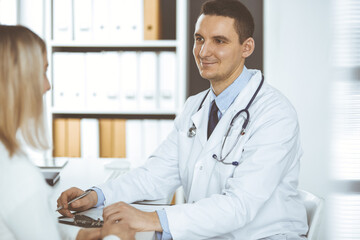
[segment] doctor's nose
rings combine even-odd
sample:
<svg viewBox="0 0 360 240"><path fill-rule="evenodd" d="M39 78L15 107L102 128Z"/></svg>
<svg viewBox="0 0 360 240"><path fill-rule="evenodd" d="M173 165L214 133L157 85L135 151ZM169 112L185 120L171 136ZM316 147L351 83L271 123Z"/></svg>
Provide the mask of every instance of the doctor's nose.
<svg viewBox="0 0 360 240"><path fill-rule="evenodd" d="M211 46L207 43L203 43L200 49L199 53L199 57L201 58L205 58L212 55L212 50Z"/></svg>

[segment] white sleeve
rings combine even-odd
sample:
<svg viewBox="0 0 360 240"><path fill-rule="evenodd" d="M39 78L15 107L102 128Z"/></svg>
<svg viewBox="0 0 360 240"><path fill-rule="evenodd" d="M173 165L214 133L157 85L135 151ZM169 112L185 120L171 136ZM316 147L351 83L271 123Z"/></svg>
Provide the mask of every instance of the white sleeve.
<svg viewBox="0 0 360 240"><path fill-rule="evenodd" d="M120 238L114 235L109 235L105 237L104 236L103 240L122 240Z"/></svg>

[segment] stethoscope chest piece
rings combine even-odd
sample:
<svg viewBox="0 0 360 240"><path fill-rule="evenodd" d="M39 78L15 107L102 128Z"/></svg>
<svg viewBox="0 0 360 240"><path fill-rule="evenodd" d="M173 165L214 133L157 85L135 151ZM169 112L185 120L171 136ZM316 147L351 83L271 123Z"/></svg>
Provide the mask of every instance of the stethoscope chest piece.
<svg viewBox="0 0 360 240"><path fill-rule="evenodd" d="M190 129L189 127L188 133L188 137L191 138L195 136L196 134L196 127L193 125Z"/></svg>

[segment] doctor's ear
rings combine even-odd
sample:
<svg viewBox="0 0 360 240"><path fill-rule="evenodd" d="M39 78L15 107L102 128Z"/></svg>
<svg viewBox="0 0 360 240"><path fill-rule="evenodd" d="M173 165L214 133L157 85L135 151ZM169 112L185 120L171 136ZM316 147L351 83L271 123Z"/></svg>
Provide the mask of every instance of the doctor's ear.
<svg viewBox="0 0 360 240"><path fill-rule="evenodd" d="M249 37L249 38L245 40L242 44L243 49L242 56L242 57L246 58L250 56L253 52L255 48L255 42L253 38L251 37Z"/></svg>

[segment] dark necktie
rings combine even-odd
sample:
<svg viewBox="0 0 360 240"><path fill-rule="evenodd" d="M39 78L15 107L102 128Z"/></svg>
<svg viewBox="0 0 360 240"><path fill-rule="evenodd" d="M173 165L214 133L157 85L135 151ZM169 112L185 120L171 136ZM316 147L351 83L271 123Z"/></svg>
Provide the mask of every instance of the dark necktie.
<svg viewBox="0 0 360 240"><path fill-rule="evenodd" d="M208 140L211 135L219 120L218 117L218 110L219 110L216 104L215 100L214 100L211 108L208 123L208 127L207 136Z"/></svg>

